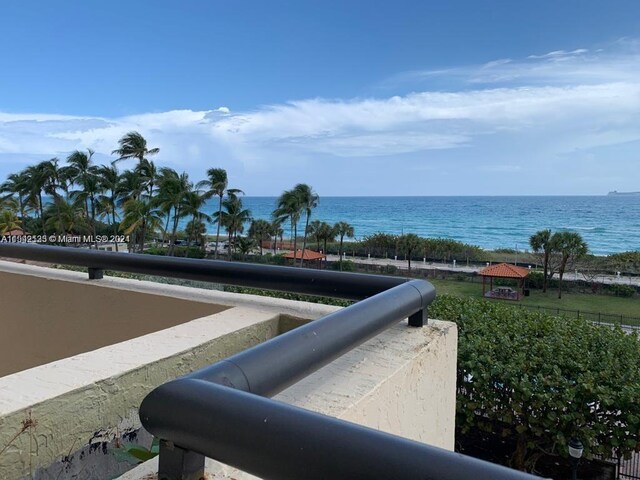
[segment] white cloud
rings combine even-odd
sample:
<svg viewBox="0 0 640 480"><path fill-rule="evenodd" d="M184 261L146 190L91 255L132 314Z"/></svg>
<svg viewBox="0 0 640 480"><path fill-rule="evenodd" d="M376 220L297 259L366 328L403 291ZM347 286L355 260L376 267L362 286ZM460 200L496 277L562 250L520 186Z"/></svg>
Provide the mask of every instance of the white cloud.
<svg viewBox="0 0 640 480"><path fill-rule="evenodd" d="M475 172L520 172L523 168L518 159L552 158L556 155L636 141L640 138L640 50L634 41L616 43L617 50L559 50L521 60L499 59L474 67L458 67L440 71L410 72L412 78L445 77L464 81L456 91L425 90L402 95L344 100L309 99L262 107L253 111L235 112L224 106L206 110L176 110L111 118L49 114L0 113L0 176L15 168L15 159L61 156L77 148L93 148L101 159L106 160L122 135L133 130L141 131L152 146L161 148L160 163L199 172L222 161L251 173L277 167L308 164L318 158L341 158L366 165L375 157L389 157L399 161L412 155L419 155L428 161L440 152L460 150L467 159L472 151L489 156L477 159Z"/></svg>

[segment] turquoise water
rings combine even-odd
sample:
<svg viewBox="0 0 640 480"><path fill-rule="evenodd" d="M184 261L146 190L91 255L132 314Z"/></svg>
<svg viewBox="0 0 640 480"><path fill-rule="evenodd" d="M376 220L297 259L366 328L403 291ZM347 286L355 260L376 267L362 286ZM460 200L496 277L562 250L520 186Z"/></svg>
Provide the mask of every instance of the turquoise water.
<svg viewBox="0 0 640 480"><path fill-rule="evenodd" d="M441 237L454 239L486 248L517 248L521 250L528 248L528 238L539 229L550 228L555 231L564 229L579 232L589 245L591 253L600 255L640 249L640 197L590 196L559 196L469 197L321 197L319 205L313 212L312 217L332 224L343 220L354 226L356 238L361 240L364 236L380 231L393 234L414 233L424 237ZM243 197L244 204L251 210L253 218L269 219L276 203L276 197ZM208 233L215 233L215 225L209 225ZM213 211L217 205L212 203L208 210ZM284 233L288 236L288 225Z"/></svg>

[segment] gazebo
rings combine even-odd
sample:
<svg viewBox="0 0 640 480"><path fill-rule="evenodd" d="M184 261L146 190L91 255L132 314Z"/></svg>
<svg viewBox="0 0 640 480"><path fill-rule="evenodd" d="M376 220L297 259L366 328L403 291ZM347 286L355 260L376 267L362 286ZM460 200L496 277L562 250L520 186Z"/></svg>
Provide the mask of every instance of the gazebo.
<svg viewBox="0 0 640 480"><path fill-rule="evenodd" d="M483 297L490 298L513 300L519 301L524 290L524 281L530 271L526 268L505 263L501 263L495 265L489 266L477 272L483 277ZM499 287L493 288L493 278L505 278L516 279L518 283L518 287L517 291L509 287ZM486 291L486 280L488 277L490 281L489 291Z"/></svg>
<svg viewBox="0 0 640 480"><path fill-rule="evenodd" d="M301 259L301 257L306 261L310 261L319 262L315 265L319 266L321 261L326 258L326 255L311 250L305 249L304 253L300 248L295 252L288 252L283 255L284 259L293 259L294 262Z"/></svg>

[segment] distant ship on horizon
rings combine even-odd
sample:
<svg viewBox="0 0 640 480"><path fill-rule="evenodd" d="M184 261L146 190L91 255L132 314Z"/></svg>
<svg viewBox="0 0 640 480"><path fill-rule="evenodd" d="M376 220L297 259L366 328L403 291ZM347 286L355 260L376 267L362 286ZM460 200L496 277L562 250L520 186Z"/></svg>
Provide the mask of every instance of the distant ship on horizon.
<svg viewBox="0 0 640 480"><path fill-rule="evenodd" d="M610 191L608 194L608 196L640 196L640 191L632 192L620 192L613 190L615 191Z"/></svg>

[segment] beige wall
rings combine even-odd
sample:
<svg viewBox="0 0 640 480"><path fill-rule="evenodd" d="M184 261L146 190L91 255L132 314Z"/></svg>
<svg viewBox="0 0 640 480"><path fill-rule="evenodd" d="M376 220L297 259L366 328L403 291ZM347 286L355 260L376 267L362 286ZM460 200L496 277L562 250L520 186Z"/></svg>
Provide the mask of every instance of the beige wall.
<svg viewBox="0 0 640 480"><path fill-rule="evenodd" d="M137 292L102 288L96 283L87 282L82 284L0 271L0 377L19 371L126 340L222 311L228 307Z"/></svg>

